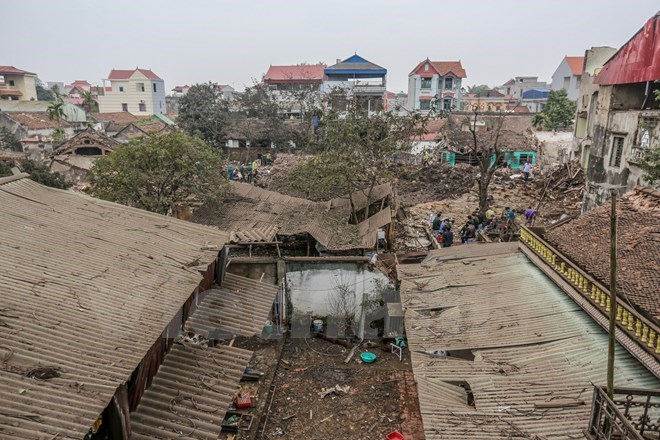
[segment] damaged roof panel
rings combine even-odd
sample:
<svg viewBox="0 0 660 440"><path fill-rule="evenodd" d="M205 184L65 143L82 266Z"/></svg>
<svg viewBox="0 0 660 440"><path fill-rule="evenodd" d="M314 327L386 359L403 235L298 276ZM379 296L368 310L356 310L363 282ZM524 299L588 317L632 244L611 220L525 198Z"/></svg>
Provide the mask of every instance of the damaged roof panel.
<svg viewBox="0 0 660 440"><path fill-rule="evenodd" d="M212 348L205 348L175 344L166 357L151 386L144 394L136 411L131 414L132 439L163 439L192 438L210 440L217 440L221 427L221 423L238 389L238 384L252 355L252 351L226 346L219 346Z"/></svg>
<svg viewBox="0 0 660 440"><path fill-rule="evenodd" d="M81 194L46 187L27 179L24 175L0 179L0 308L0 358L4 359L0 372L0 424L3 438L82 438L109 402L120 384L125 382L202 279L200 270L215 260L218 251L201 250L210 244L219 249L224 245L228 235L217 230L85 196ZM46 380L29 379L24 374L40 366L50 366L61 376ZM29 413L29 418L15 416Z"/></svg>
<svg viewBox="0 0 660 440"><path fill-rule="evenodd" d="M419 402L427 439L546 438L561 433L561 438L579 438L588 421L593 383L604 383L607 354L607 333L518 251L515 243L460 246L434 251L420 265L401 265L396 268L401 276L401 300L407 308L405 322L415 378L419 385ZM617 345L615 369L616 385L657 389L660 382L622 347ZM580 401L585 403L551 410L537 410L534 404L565 400ZM467 387L464 402L458 388L461 384ZM469 405L470 397L474 399L475 407Z"/></svg>
<svg viewBox="0 0 660 440"><path fill-rule="evenodd" d="M325 202L315 202L270 191L245 183L231 182L234 198L231 209L207 212L202 208L194 213L195 220L201 223L212 224L226 230L243 231L273 227L278 228L277 235L286 236L307 233L330 251L370 248L375 246L378 228L391 223L392 211L388 205L357 225L349 223L351 215L350 203L347 198L338 198ZM392 195L392 186L388 183L373 188L369 203L376 202ZM358 192L353 196L357 211L366 207L369 199L364 192Z"/></svg>

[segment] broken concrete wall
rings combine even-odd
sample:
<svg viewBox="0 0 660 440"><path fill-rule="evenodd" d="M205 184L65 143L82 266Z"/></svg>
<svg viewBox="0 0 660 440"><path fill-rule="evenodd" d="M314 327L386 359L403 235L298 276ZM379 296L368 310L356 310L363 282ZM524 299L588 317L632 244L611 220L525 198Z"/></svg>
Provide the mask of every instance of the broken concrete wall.
<svg viewBox="0 0 660 440"><path fill-rule="evenodd" d="M643 84L600 87L596 111L592 113L593 121L593 139L590 147L585 147L583 154L588 165L586 172L587 186L584 197L582 210L585 212L603 204L609 197L610 192L613 188L621 195L644 183L642 169L637 165L646 148L653 148L660 137L660 110L639 110L645 98L645 88Z"/></svg>

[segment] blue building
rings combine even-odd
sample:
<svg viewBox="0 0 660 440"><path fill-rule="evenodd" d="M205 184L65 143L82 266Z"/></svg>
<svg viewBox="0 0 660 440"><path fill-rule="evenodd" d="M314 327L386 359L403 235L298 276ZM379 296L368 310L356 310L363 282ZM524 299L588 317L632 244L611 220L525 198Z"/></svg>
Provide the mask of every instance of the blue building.
<svg viewBox="0 0 660 440"><path fill-rule="evenodd" d="M370 112L379 111L385 107L387 69L373 63L356 54L346 59L324 69L325 78L322 89L328 98L328 107L338 111L345 111L348 107L348 103L352 101L360 109Z"/></svg>
<svg viewBox="0 0 660 440"><path fill-rule="evenodd" d="M531 89L531 90L524 91L522 95L522 99L548 99L549 89Z"/></svg>

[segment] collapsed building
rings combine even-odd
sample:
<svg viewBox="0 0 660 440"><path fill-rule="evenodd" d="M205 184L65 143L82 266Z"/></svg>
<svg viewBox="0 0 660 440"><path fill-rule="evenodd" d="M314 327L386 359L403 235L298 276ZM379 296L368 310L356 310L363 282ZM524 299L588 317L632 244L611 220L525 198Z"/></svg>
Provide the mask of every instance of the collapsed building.
<svg viewBox="0 0 660 440"><path fill-rule="evenodd" d="M586 125L585 136L580 145L582 161L586 170L587 184L583 204L583 212L603 204L614 190L620 195L631 190L636 186L644 184L643 170L638 164L647 152L657 147L660 134L660 101L657 95L660 91L660 12L653 17L625 44L606 62L593 81L600 87L588 96L584 94L586 120L580 123Z"/></svg>
<svg viewBox="0 0 660 440"><path fill-rule="evenodd" d="M0 248L3 261L0 283L3 292L0 298L0 435L4 438L120 439L133 438L178 438L184 435L202 439L215 439L253 352L226 343L236 335L259 334L271 313L278 286L226 273L223 248L229 237L225 232L62 190L48 188L30 180L24 174L0 179Z"/></svg>

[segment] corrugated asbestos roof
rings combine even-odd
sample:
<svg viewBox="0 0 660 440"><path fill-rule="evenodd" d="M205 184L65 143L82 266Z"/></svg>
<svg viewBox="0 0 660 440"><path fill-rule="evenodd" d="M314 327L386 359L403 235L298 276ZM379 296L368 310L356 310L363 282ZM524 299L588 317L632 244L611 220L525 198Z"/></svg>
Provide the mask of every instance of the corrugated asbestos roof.
<svg viewBox="0 0 660 440"><path fill-rule="evenodd" d="M459 246L432 252L421 265L402 265L397 267L401 280L401 296L406 309L405 322L419 398L426 439L559 438L582 438L582 431L588 424L593 383L605 383L607 351L607 334L577 305L516 249L517 243ZM615 381L617 386L657 388L660 382L622 347L616 346ZM546 410L535 410L534 403L580 399L586 405ZM475 400L476 407L468 406L468 394L461 385L468 384ZM451 356L434 356L424 352L447 349ZM467 360L458 356L471 352L475 360Z"/></svg>
<svg viewBox="0 0 660 440"><path fill-rule="evenodd" d="M278 227L272 225L256 228L230 231L230 235L229 242L233 244L247 243L270 242L274 241L277 233Z"/></svg>
<svg viewBox="0 0 660 440"><path fill-rule="evenodd" d="M267 320L277 293L277 286L238 276L227 272L221 286L202 293L204 298L199 307L186 323L186 330L207 336L212 331L217 329L237 335L251 336L256 334L260 334Z"/></svg>
<svg viewBox="0 0 660 440"><path fill-rule="evenodd" d="M175 344L159 370L153 383L144 395L136 412L131 414L133 438L179 438L216 439L220 431L220 425L237 389L244 370L253 352L223 345L212 348L188 346ZM186 322L185 329L207 337L214 330L249 336L260 334L269 315L277 290L277 286L227 273L220 289L213 289L200 293L204 298Z"/></svg>
<svg viewBox="0 0 660 440"><path fill-rule="evenodd" d="M202 348L175 344L166 357L151 386L144 394L136 411L131 414L132 439L176 439L180 438L213 440L218 438L222 421L238 389L238 385L244 371L252 355L252 351L226 346L217 346L213 348Z"/></svg>
<svg viewBox="0 0 660 440"><path fill-rule="evenodd" d="M392 212L389 205L357 225L349 223L351 212L348 198L338 198L325 202L313 202L305 199L293 197L264 189L248 184L231 181L233 196L230 209L207 212L203 209L197 210L194 215L195 221L217 226L224 230L245 231L270 227L278 227L277 235L286 236L308 233L330 251L370 248L375 247L377 230L391 222ZM388 183L372 188L371 204L392 194L392 186ZM358 191L354 196L354 203L358 210L365 208L368 201L367 195Z"/></svg>
<svg viewBox="0 0 660 440"><path fill-rule="evenodd" d="M214 229L95 199L76 193L44 187L26 178L11 177L0 180L0 307L0 358L5 361L0 366L0 438L82 438L113 396L117 387L127 379L202 279L199 269L214 261L218 251L201 250L211 247L221 247L227 239L227 234ZM25 377L26 372L40 366L56 367L62 376L44 381Z"/></svg>

